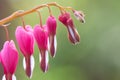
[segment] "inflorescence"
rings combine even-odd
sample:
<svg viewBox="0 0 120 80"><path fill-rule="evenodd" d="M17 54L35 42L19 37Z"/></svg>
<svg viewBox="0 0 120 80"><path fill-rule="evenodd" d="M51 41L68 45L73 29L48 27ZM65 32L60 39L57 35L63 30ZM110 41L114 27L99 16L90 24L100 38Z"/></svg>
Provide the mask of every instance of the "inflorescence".
<svg viewBox="0 0 120 80"><path fill-rule="evenodd" d="M56 34L57 22L55 17L54 17L50 8L52 6L58 7L59 11L60 9L60 14L58 18L59 21L67 28L68 36L69 41L73 44L76 44L80 42L80 37L76 28L75 27L73 20L70 15L70 14L71 13L66 10L71 10L76 18L77 19L81 22L83 23L85 22L84 15L81 11L78 11L74 9L71 7L64 7L54 2L51 3L43 4L32 9L27 11L19 10L15 12L11 15L4 19L0 20L0 26L4 27L4 28L6 32L6 40L2 49L0 52L0 61L4 69L4 75L2 79L3 80L16 80L16 78L14 74L18 63L19 57L17 49L16 49L14 41L9 38L7 26L9 26L9 24L5 24L16 18L20 17L22 21L23 25L16 28L15 35L19 48L24 57L23 60L23 66L26 74L30 79L32 76L33 71L34 67L34 63L35 64L33 55L34 51L34 44L36 40L36 42L40 52L39 56L40 62L40 67L43 72L47 72L48 70L49 57L48 52L50 53L51 57L53 57L54 58L56 54L57 44ZM40 18L40 24L35 25L33 30L30 25L25 25L23 18L23 16L34 12L37 12ZM47 7L49 11L50 14L46 21L46 24L43 25L42 22L42 17L40 11L37 11L40 9L45 7Z"/></svg>

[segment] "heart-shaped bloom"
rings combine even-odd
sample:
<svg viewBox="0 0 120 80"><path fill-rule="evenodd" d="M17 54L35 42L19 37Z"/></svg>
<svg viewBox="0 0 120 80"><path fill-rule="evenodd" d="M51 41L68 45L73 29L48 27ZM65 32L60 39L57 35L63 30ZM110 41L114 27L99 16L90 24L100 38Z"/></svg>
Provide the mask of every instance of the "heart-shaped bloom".
<svg viewBox="0 0 120 80"><path fill-rule="evenodd" d="M80 37L74 25L72 18L71 18L69 13L66 12L66 13L61 14L59 17L59 21L65 25L67 29L68 33L68 37L71 43L76 44L80 41Z"/></svg>
<svg viewBox="0 0 120 80"><path fill-rule="evenodd" d="M36 25L34 28L34 36L36 40L37 44L39 48L40 54L39 59L40 57L40 66L43 72L46 72L48 69L48 63L49 59L48 54L48 33L45 28L48 26L44 25L42 28L40 25Z"/></svg>
<svg viewBox="0 0 120 80"><path fill-rule="evenodd" d="M49 16L46 22L47 24L47 29L49 37L49 47L48 45L50 53L52 57L55 57L57 45L56 34L57 23L55 17L53 16Z"/></svg>
<svg viewBox="0 0 120 80"><path fill-rule="evenodd" d="M33 54L34 46L34 39L33 32L31 26L27 25L26 27L25 25L25 30L22 26L18 26L15 33L16 39L18 43L20 49L24 56L31 55Z"/></svg>
<svg viewBox="0 0 120 80"><path fill-rule="evenodd" d="M24 29L22 26L18 26L15 33L16 39L18 43L18 45L21 51L24 56L23 62L23 66L26 72L26 75L31 78L32 76L32 74L34 66L34 59L33 55L34 47L34 40L33 31L31 27L32 26L27 25L27 27L26 25Z"/></svg>
<svg viewBox="0 0 120 80"><path fill-rule="evenodd" d="M4 75L2 79L3 80L16 80L16 77L14 75L18 62L18 58L19 58L18 52L16 48L13 40L9 41L6 41L4 44L3 48L0 53L1 62L4 69Z"/></svg>

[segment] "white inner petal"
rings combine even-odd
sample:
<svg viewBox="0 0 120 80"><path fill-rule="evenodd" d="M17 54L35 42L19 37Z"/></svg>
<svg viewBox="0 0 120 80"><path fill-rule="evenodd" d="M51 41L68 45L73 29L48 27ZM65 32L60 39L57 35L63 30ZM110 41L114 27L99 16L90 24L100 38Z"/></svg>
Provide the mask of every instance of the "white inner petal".
<svg viewBox="0 0 120 80"><path fill-rule="evenodd" d="M2 80L6 80L5 75L3 75Z"/></svg>
<svg viewBox="0 0 120 80"><path fill-rule="evenodd" d="M35 64L33 54L30 59L31 61L31 70L33 71Z"/></svg>
<svg viewBox="0 0 120 80"><path fill-rule="evenodd" d="M12 80L16 80L16 77L13 73L12 78ZM3 75L2 80L6 80L5 75Z"/></svg>
<svg viewBox="0 0 120 80"><path fill-rule="evenodd" d="M31 55L30 60L31 66L30 64L31 68L31 74L30 79L32 76L32 75L34 68L35 64L33 55Z"/></svg>
<svg viewBox="0 0 120 80"><path fill-rule="evenodd" d="M70 26L68 26L68 28L72 37L76 43L76 41L77 41L75 37L74 33Z"/></svg>
<svg viewBox="0 0 120 80"><path fill-rule="evenodd" d="M30 64L31 70L31 74L30 79L32 76L32 75L34 67L35 64L33 55L31 55L30 58L30 62L31 66ZM26 65L25 56L23 59L23 67L25 71L26 69Z"/></svg>
<svg viewBox="0 0 120 80"><path fill-rule="evenodd" d="M45 56L46 66L46 70L47 70L49 59L48 51L46 49Z"/></svg>
<svg viewBox="0 0 120 80"><path fill-rule="evenodd" d="M41 54L39 52L39 62L41 62Z"/></svg>
<svg viewBox="0 0 120 80"><path fill-rule="evenodd" d="M55 57L56 52L57 48L57 39L55 34L54 39L54 41L55 53L53 57Z"/></svg>
<svg viewBox="0 0 120 80"><path fill-rule="evenodd" d="M23 67L25 71L26 69L25 57L23 59Z"/></svg>
<svg viewBox="0 0 120 80"><path fill-rule="evenodd" d="M12 80L16 80L16 76L13 74L12 76Z"/></svg>

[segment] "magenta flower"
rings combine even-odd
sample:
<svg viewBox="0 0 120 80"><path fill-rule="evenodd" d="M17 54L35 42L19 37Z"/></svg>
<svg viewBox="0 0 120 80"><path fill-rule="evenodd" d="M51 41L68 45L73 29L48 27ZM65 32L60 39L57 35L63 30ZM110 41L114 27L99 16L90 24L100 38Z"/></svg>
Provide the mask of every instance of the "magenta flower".
<svg viewBox="0 0 120 80"><path fill-rule="evenodd" d="M17 49L16 48L13 40L9 41L6 41L4 44L3 48L0 53L1 62L4 69L4 75L2 79L3 80L16 80L16 77L14 75L18 62L18 58L19 58Z"/></svg>
<svg viewBox="0 0 120 80"><path fill-rule="evenodd" d="M18 26L15 33L16 39L18 43L18 45L21 51L24 56L23 62L23 66L26 72L26 75L31 78L32 76L32 74L34 66L34 59L33 55L34 45L34 40L33 31L31 27L32 26L27 25L26 27L25 25L25 30L22 26Z"/></svg>
<svg viewBox="0 0 120 80"><path fill-rule="evenodd" d="M74 25L72 18L70 18L70 14L66 12L66 13L60 15L59 17L59 21L65 25L68 31L68 37L71 43L76 44L80 41L80 37Z"/></svg>
<svg viewBox="0 0 120 80"><path fill-rule="evenodd" d="M40 25L36 25L34 28L34 36L36 40L37 44L39 48L40 54L39 59L40 57L40 66L43 72L46 72L48 69L48 63L49 59L48 54L48 34L46 30L44 29L48 26L44 25L42 28Z"/></svg>
<svg viewBox="0 0 120 80"><path fill-rule="evenodd" d="M47 20L47 29L49 37L49 44L48 48L49 46L49 50L50 52L52 57L55 57L57 44L56 36L56 32L57 24L56 20L54 16L49 16Z"/></svg>

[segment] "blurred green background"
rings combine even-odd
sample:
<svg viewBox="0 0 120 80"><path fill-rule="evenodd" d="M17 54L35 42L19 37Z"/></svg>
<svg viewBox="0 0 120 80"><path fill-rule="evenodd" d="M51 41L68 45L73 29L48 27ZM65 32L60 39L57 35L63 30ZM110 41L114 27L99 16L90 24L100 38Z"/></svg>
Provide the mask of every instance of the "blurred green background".
<svg viewBox="0 0 120 80"><path fill-rule="evenodd" d="M61 5L64 6L70 6L78 10L82 10L85 14L86 23L85 24L81 24L80 22L75 19L73 15L72 16L77 29L81 37L81 41L80 44L74 46L74 45L70 44L70 43L67 38L67 33L65 27L59 22L58 21L57 34L57 43L58 41L57 54L56 56L53 60L50 56L50 60L49 64L50 64L48 72L44 74L40 69L39 66L39 61L38 56L39 52L37 47L35 44L35 51L34 55L35 59L35 68L31 80L120 80L120 8L120 0L0 0L0 19L1 19L9 15L13 12L17 10L28 10L38 5L45 3L52 2L56 2ZM31 79L27 78L23 69L22 62L23 57L21 53L19 53L20 57L19 64L17 67L16 73L15 74L17 78L17 80L29 80ZM39 23L39 19L37 13L33 13L24 17L25 23L30 25L33 26ZM14 33L16 26L21 25L22 25L20 20L19 18L10 22L11 24L9 27L10 38L15 40ZM2 27L0 30L0 46L1 48L5 40L5 33ZM45 24L48 14L47 8L45 8L41 10L43 21L44 25ZM59 14L59 10L56 9L58 8L52 7L52 12L56 17L57 18ZM3 72L2 67L0 64L0 75L2 78Z"/></svg>

